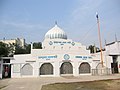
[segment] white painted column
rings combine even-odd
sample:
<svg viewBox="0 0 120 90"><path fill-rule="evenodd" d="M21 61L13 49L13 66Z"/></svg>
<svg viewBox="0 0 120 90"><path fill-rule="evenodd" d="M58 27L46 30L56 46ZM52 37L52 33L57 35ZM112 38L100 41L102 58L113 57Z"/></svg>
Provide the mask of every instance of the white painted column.
<svg viewBox="0 0 120 90"><path fill-rule="evenodd" d="M120 73L120 56L119 55L117 60L118 62L118 73Z"/></svg>
<svg viewBox="0 0 120 90"><path fill-rule="evenodd" d="M73 76L79 76L79 66L77 61L73 63Z"/></svg>
<svg viewBox="0 0 120 90"><path fill-rule="evenodd" d="M32 41L31 44L31 52L32 54L33 45Z"/></svg>
<svg viewBox="0 0 120 90"><path fill-rule="evenodd" d="M3 66L3 60L1 60L0 63L0 78L2 78L2 74Z"/></svg>
<svg viewBox="0 0 120 90"><path fill-rule="evenodd" d="M60 65L58 61L56 63L55 61L53 68L54 66L54 75L55 77L59 77L60 75Z"/></svg>
<svg viewBox="0 0 120 90"><path fill-rule="evenodd" d="M40 66L39 68L39 62L35 62L34 64L33 71L33 76L35 77L39 77L39 72L40 74L39 70Z"/></svg>

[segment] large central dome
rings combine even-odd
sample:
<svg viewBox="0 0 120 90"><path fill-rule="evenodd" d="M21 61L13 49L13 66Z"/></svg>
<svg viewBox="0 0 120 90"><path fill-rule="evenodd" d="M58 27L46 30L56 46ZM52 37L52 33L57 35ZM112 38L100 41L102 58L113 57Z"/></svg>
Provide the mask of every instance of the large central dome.
<svg viewBox="0 0 120 90"><path fill-rule="evenodd" d="M62 29L57 26L57 24L45 34L45 39L67 39L67 35L66 34Z"/></svg>

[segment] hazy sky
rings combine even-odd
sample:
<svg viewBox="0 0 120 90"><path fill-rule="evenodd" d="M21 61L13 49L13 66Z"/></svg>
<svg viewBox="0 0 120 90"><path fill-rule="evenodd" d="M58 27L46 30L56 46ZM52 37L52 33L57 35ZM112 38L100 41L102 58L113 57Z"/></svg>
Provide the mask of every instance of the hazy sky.
<svg viewBox="0 0 120 90"><path fill-rule="evenodd" d="M25 38L27 43L32 42L43 42L45 33L55 25L55 21L57 21L59 27L60 27L66 32L69 39L80 42L85 45L95 44L98 45L98 36L96 19L95 15L97 11L98 12L100 20L101 35L104 46L104 41L111 42L115 40L115 33L119 41L120 39L120 0L0 0L0 39L6 38L7 39L21 38Z"/></svg>

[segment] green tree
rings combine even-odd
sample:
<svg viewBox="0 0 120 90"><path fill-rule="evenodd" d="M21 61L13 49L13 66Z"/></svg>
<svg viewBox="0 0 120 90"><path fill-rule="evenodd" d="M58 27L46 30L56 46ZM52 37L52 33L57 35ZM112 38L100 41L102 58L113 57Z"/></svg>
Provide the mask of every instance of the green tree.
<svg viewBox="0 0 120 90"><path fill-rule="evenodd" d="M0 42L0 57L14 56L12 55L17 54L30 54L31 49L31 45L30 44L26 44L24 48L19 46L20 45L14 44L9 44L11 43L7 44L6 44L2 42Z"/></svg>
<svg viewBox="0 0 120 90"><path fill-rule="evenodd" d="M31 50L31 44L26 44L25 48L26 50L26 54L30 54Z"/></svg>
<svg viewBox="0 0 120 90"><path fill-rule="evenodd" d="M40 42L37 42L33 43L33 49L42 49L42 43Z"/></svg>
<svg viewBox="0 0 120 90"><path fill-rule="evenodd" d="M99 52L99 48L94 45L90 45L88 48L89 51L90 49L90 53L94 53Z"/></svg>
<svg viewBox="0 0 120 90"><path fill-rule="evenodd" d="M30 44L26 44L24 48L19 46L20 45L15 45L15 54L30 54L31 46Z"/></svg>
<svg viewBox="0 0 120 90"><path fill-rule="evenodd" d="M26 54L26 50L19 46L16 46L15 49L15 54Z"/></svg>
<svg viewBox="0 0 120 90"><path fill-rule="evenodd" d="M13 56L15 52L15 45L10 43L8 44L9 48L8 46L9 50L8 48L9 52L8 56Z"/></svg>
<svg viewBox="0 0 120 90"><path fill-rule="evenodd" d="M9 48L8 44L6 44L2 42L0 42L0 57L8 56L9 52Z"/></svg>

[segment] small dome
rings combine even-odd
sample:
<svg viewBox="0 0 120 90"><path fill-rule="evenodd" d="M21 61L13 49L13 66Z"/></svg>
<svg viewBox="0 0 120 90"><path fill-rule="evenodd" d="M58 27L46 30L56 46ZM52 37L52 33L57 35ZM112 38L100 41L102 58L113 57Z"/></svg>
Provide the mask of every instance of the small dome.
<svg viewBox="0 0 120 90"><path fill-rule="evenodd" d="M57 24L45 34L45 39L67 39L67 36L65 32L57 26Z"/></svg>

